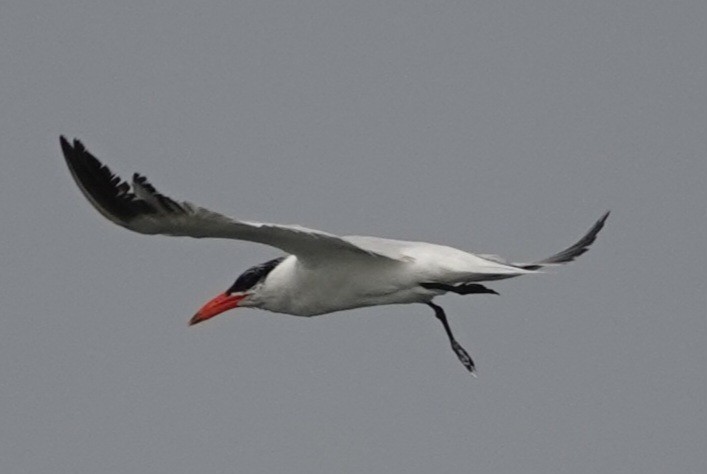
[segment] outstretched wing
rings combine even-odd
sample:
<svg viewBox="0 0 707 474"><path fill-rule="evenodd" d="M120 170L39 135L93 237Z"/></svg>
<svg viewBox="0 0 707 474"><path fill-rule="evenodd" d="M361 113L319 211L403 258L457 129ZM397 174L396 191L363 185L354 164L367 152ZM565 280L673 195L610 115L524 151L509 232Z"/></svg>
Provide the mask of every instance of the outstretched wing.
<svg viewBox="0 0 707 474"><path fill-rule="evenodd" d="M543 267L568 263L572 261L577 257L588 251L589 247L596 239L597 235L603 227L611 211L607 211L590 229L581 239L571 246L551 256L539 261L531 263L514 263L515 266L528 270L536 270Z"/></svg>
<svg viewBox="0 0 707 474"><path fill-rule="evenodd" d="M394 260L346 241L335 235L298 226L240 221L187 202L178 202L160 193L141 175L135 173L131 185L122 180L90 153L86 149L80 141L76 140L71 144L62 136L60 140L63 153L70 171L79 188L95 208L104 216L116 224L141 234L159 234L200 238L221 238L251 241L275 247L289 253L309 259L328 256L332 253L349 254L363 257Z"/></svg>

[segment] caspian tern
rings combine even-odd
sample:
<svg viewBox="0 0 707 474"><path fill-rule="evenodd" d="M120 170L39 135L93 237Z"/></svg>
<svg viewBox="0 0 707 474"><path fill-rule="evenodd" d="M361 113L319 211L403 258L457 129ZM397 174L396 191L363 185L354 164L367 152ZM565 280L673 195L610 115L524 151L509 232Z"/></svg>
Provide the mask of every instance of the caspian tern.
<svg viewBox="0 0 707 474"><path fill-rule="evenodd" d="M340 236L299 226L240 221L186 202L178 202L160 193L140 174L134 174L131 185L122 180L90 153L76 138L72 145L62 136L60 142L67 165L77 185L92 205L106 218L137 233L244 240L276 247L288 254L248 269L225 291L206 303L190 320L190 326L237 307L250 307L299 316L309 317L354 308L390 304L423 303L431 307L443 325L453 350L465 367L474 375L475 365L468 353L455 339L443 309L431 300L448 292L459 294L498 294L478 282L506 279L533 273L544 267L567 263L587 251L604 225L609 213L605 213L577 243L556 254L534 263L509 263L496 256L470 253L443 245L363 236Z"/></svg>

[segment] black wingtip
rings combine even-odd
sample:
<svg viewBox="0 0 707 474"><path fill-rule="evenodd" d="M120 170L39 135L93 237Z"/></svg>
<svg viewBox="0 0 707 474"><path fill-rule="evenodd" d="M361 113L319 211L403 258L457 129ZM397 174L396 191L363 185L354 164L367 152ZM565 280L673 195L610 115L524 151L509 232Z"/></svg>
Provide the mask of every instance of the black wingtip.
<svg viewBox="0 0 707 474"><path fill-rule="evenodd" d="M594 224L589 230L581 239L571 246L558 253L540 261L529 264L515 264L519 267L528 270L536 270L548 265L563 264L568 263L587 252L596 239L599 233L603 228L607 219L612 212L608 209Z"/></svg>
<svg viewBox="0 0 707 474"><path fill-rule="evenodd" d="M60 142L63 153L68 163L71 156L86 153L88 152L82 142L75 137L72 144L64 135L60 135Z"/></svg>
<svg viewBox="0 0 707 474"><path fill-rule="evenodd" d="M601 225L602 227L610 215L612 211L610 210L606 210L604 214L601 216L596 225Z"/></svg>
<svg viewBox="0 0 707 474"><path fill-rule="evenodd" d="M72 151L72 149L71 145L67 139L62 135L60 135L60 144L63 152L65 156Z"/></svg>
<svg viewBox="0 0 707 474"><path fill-rule="evenodd" d="M60 143L65 160L70 171L79 188L98 211L109 219L120 225L124 225L131 219L141 214L152 212L144 202L137 199L130 191L129 185L124 182L85 148L81 141L74 139L73 144L68 141L64 135L60 135Z"/></svg>
<svg viewBox="0 0 707 474"><path fill-rule="evenodd" d="M64 147L68 147L73 149L76 148L81 149L85 149L81 141L76 138L73 139L73 146L71 143L64 135L60 135L60 142L63 148Z"/></svg>

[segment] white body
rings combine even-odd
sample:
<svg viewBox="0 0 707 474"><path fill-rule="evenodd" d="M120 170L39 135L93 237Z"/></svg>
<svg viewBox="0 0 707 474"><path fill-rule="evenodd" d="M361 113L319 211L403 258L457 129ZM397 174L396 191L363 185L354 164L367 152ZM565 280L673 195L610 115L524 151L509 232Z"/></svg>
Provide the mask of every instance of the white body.
<svg viewBox="0 0 707 474"><path fill-rule="evenodd" d="M400 259L384 259L355 255L346 255L338 259L314 260L301 259L291 254L269 274L260 288L243 306L253 306L271 311L301 316L314 316L342 310L368 306L411 303L426 303L445 291L422 288L419 282L438 282L452 285L463 282L484 281L486 275L496 279L501 275L516 276L520 274L533 272L503 265L463 251L439 245L382 239L375 239L400 251Z"/></svg>

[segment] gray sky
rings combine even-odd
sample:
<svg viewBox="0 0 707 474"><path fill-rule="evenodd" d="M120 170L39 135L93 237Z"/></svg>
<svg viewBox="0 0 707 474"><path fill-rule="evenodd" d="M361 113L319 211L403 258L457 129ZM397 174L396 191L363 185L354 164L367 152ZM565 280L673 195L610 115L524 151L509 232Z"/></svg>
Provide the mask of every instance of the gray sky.
<svg viewBox="0 0 707 474"><path fill-rule="evenodd" d="M11 473L166 473L497 472L501 473L639 472L707 472L707 290L705 283L707 220L707 57L704 1L447 2L391 1L114 2L5 0L0 7L0 208L2 328L0 335L0 471ZM62 162L57 135L77 137L122 176L143 171L163 192L242 218L304 225L341 234L364 234L430 241L522 260L544 257L576 241L607 208L614 212L594 248L576 263L549 274L493 284L502 296L440 297L457 336L478 363L479 379L470 377L450 350L441 326L425 305L367 308L308 320L253 310L234 311L192 329L186 323L198 306L230 285L245 268L278 255L278 250L247 243L147 237L126 232L101 218L78 192Z"/></svg>

